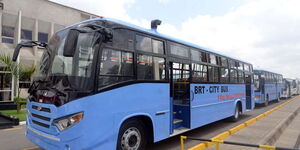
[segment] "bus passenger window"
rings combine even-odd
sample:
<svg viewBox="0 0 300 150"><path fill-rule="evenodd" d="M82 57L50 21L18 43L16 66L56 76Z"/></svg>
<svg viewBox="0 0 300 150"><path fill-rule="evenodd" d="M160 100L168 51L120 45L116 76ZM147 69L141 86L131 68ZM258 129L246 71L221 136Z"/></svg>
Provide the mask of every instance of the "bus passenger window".
<svg viewBox="0 0 300 150"><path fill-rule="evenodd" d="M238 78L239 82L240 83L245 83L244 77L244 73L242 71L238 71L238 75L239 79Z"/></svg>
<svg viewBox="0 0 300 150"><path fill-rule="evenodd" d="M201 61L201 52L200 52L196 50L191 49L191 59L195 61Z"/></svg>
<svg viewBox="0 0 300 150"><path fill-rule="evenodd" d="M192 66L193 73L192 78L193 81L196 82L207 82L207 66L205 65L201 65L193 63Z"/></svg>
<svg viewBox="0 0 300 150"><path fill-rule="evenodd" d="M221 66L225 67L229 67L228 66L227 58L221 57Z"/></svg>
<svg viewBox="0 0 300 150"><path fill-rule="evenodd" d="M170 46L170 50L171 54L183 57L189 57L189 49L185 46L177 44L171 44Z"/></svg>
<svg viewBox="0 0 300 150"><path fill-rule="evenodd" d="M238 80L237 79L238 75L237 77L237 71L233 69L231 69L230 72L230 82L233 83L237 83Z"/></svg>
<svg viewBox="0 0 300 150"><path fill-rule="evenodd" d="M123 52L115 50L104 48L102 54L100 68L100 70L99 87L103 87L106 86L120 82L133 79L133 54L129 52Z"/></svg>
<svg viewBox="0 0 300 150"><path fill-rule="evenodd" d="M136 49L139 50L148 52L152 52L152 49L151 38L139 35L136 35Z"/></svg>
<svg viewBox="0 0 300 150"><path fill-rule="evenodd" d="M164 45L162 41L160 41L152 39L153 52L155 53L164 54Z"/></svg>
<svg viewBox="0 0 300 150"><path fill-rule="evenodd" d="M221 70L221 82L223 83L227 83L229 80L229 72L227 68L223 68L219 69Z"/></svg>
<svg viewBox="0 0 300 150"><path fill-rule="evenodd" d="M219 82L219 68L217 67L208 66L208 72L209 78L208 76L209 82Z"/></svg>
<svg viewBox="0 0 300 150"><path fill-rule="evenodd" d="M165 59L163 58L156 57L145 55L140 55L138 56L137 65L137 75L138 79L143 80L161 80L165 79L166 75L165 74Z"/></svg>
<svg viewBox="0 0 300 150"><path fill-rule="evenodd" d="M216 56L212 54L209 54L210 58L210 62L211 64L215 64L216 66L217 63Z"/></svg>

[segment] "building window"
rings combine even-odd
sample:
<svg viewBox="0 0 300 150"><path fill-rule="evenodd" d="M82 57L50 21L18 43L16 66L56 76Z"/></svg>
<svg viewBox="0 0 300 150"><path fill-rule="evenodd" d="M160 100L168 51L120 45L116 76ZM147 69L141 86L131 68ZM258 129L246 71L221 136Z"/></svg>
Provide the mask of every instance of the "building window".
<svg viewBox="0 0 300 150"><path fill-rule="evenodd" d="M164 80L166 76L165 75L165 59L163 58L156 57L145 55L140 55L138 56L137 65L137 78L141 80Z"/></svg>
<svg viewBox="0 0 300 150"><path fill-rule="evenodd" d="M6 26L3 25L2 28L2 42L4 43L8 43L13 44L14 42L14 27Z"/></svg>
<svg viewBox="0 0 300 150"><path fill-rule="evenodd" d="M193 62L192 67L193 72L192 76L192 80L195 82L207 82L207 67L206 65L194 64Z"/></svg>
<svg viewBox="0 0 300 150"><path fill-rule="evenodd" d="M48 43L48 33L44 33L40 32L38 34L38 41L41 42Z"/></svg>
<svg viewBox="0 0 300 150"><path fill-rule="evenodd" d="M24 29L22 29L21 32L21 40L30 41L32 40L32 31Z"/></svg>

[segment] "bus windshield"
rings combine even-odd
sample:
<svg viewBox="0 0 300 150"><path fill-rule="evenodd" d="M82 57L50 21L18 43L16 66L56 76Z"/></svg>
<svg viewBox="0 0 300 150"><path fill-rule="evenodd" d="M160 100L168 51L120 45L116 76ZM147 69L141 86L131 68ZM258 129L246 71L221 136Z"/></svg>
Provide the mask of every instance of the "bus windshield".
<svg viewBox="0 0 300 150"><path fill-rule="evenodd" d="M64 46L68 30L69 29L64 30L60 31L53 36L50 41L48 46L41 59L39 71L38 76L44 79L53 78L53 77L62 79L60 80L65 80L64 83L67 83L69 87L74 90L90 89L91 87L88 81L91 77L93 69L92 69L94 57L95 50L99 45L98 38L99 40L99 33L95 32L85 33L79 33L78 40L75 52L73 57L67 57L63 56Z"/></svg>

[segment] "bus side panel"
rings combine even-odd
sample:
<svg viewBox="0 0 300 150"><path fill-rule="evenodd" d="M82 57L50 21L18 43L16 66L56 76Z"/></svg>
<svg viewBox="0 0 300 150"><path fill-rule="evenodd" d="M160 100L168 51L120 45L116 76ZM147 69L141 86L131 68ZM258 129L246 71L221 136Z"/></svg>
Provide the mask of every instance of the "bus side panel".
<svg viewBox="0 0 300 150"><path fill-rule="evenodd" d="M266 90L265 94L265 98L267 98L267 95L269 97L269 101L272 101L277 99L278 95L276 88L276 84L265 84L265 92Z"/></svg>
<svg viewBox="0 0 300 150"><path fill-rule="evenodd" d="M90 141L88 149L114 149L116 148L118 133L122 123L127 119L131 117L138 116L149 116L152 121L154 133L154 141L158 141L165 138L169 137L170 120L169 117L170 116L169 112L169 84L165 83L139 83L118 88L94 95L86 98L84 103L86 107L85 114L85 119L87 119L86 123L85 132L87 135L85 140ZM161 112L164 111L167 113L160 115L154 115L158 112ZM108 146L102 147L105 145L110 145Z"/></svg>
<svg viewBox="0 0 300 150"><path fill-rule="evenodd" d="M232 85L226 84L191 84L191 90L194 94L194 99L191 99L191 128L195 128L229 117L234 114L236 101L239 100L242 102L242 111L245 111L246 100L245 85L235 84L230 84Z"/></svg>

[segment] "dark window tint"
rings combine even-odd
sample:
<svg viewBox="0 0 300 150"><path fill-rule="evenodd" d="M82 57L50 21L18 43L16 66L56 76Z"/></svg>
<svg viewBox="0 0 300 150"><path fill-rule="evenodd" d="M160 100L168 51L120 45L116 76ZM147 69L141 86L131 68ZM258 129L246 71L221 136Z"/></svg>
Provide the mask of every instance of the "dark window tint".
<svg viewBox="0 0 300 150"><path fill-rule="evenodd" d="M215 64L216 65L217 64L217 60L215 55L211 54L209 54L210 58L210 62L211 64Z"/></svg>
<svg viewBox="0 0 300 150"><path fill-rule="evenodd" d="M229 60L230 69L231 68L236 68L236 62L232 60Z"/></svg>
<svg viewBox="0 0 300 150"><path fill-rule="evenodd" d="M134 36L134 32L123 29L115 29L113 32L113 47L119 48L122 49L128 49L132 50L134 47L133 48L134 43L133 42Z"/></svg>
<svg viewBox="0 0 300 150"><path fill-rule="evenodd" d="M47 43L48 41L48 34L46 33L39 32L38 35L38 41L41 42Z"/></svg>
<svg viewBox="0 0 300 150"><path fill-rule="evenodd" d="M244 73L242 71L238 71L238 76L239 80L238 78L239 83L245 83L244 78Z"/></svg>
<svg viewBox="0 0 300 150"><path fill-rule="evenodd" d="M227 58L221 57L221 66L226 67L228 66Z"/></svg>
<svg viewBox="0 0 300 150"><path fill-rule="evenodd" d="M221 76L220 79L222 83L225 83L229 81L229 70L226 68L221 68L220 70L221 74L220 72Z"/></svg>
<svg viewBox="0 0 300 150"><path fill-rule="evenodd" d="M138 56L137 65L137 73L138 79L145 80L161 80L165 79L165 59L163 58L156 57L145 55L140 55Z"/></svg>
<svg viewBox="0 0 300 150"><path fill-rule="evenodd" d="M151 38L143 36L137 35L136 36L136 49L139 50L148 52L152 52L152 45Z"/></svg>
<svg viewBox="0 0 300 150"><path fill-rule="evenodd" d="M193 74L192 76L192 80L195 82L206 82L207 80L207 67L206 65L194 64L193 62L192 67Z"/></svg>
<svg viewBox="0 0 300 150"><path fill-rule="evenodd" d="M152 39L153 52L155 53L164 54L164 45L162 41Z"/></svg>
<svg viewBox="0 0 300 150"><path fill-rule="evenodd" d="M208 66L208 72L209 78L208 76L209 82L219 82L219 68L218 67Z"/></svg>
<svg viewBox="0 0 300 150"><path fill-rule="evenodd" d="M250 68L248 64L244 64L244 70L246 71L250 71Z"/></svg>
<svg viewBox="0 0 300 150"><path fill-rule="evenodd" d="M239 70L243 70L243 63L237 62L237 66Z"/></svg>
<svg viewBox="0 0 300 150"><path fill-rule="evenodd" d="M190 50L186 47L182 45L176 44L171 44L170 47L171 54L184 57L188 57L189 55L188 56L189 51Z"/></svg>
<svg viewBox="0 0 300 150"><path fill-rule="evenodd" d="M103 87L108 85L113 84L127 80L133 79L133 54L128 52L123 52L115 50L109 49L104 49L102 53L102 55L100 67L100 72L99 87Z"/></svg>
<svg viewBox="0 0 300 150"><path fill-rule="evenodd" d="M207 59L208 61L207 56L205 52L201 52L201 61L204 62L208 62Z"/></svg>
<svg viewBox="0 0 300 150"><path fill-rule="evenodd" d="M191 49L191 59L194 61L201 61L201 52L197 51L198 50Z"/></svg>
<svg viewBox="0 0 300 150"><path fill-rule="evenodd" d="M233 83L237 83L238 82L238 78L237 71L233 69L230 69L230 82Z"/></svg>
<svg viewBox="0 0 300 150"><path fill-rule="evenodd" d="M21 32L21 39L24 40L32 40L32 31L24 29L22 29Z"/></svg>

